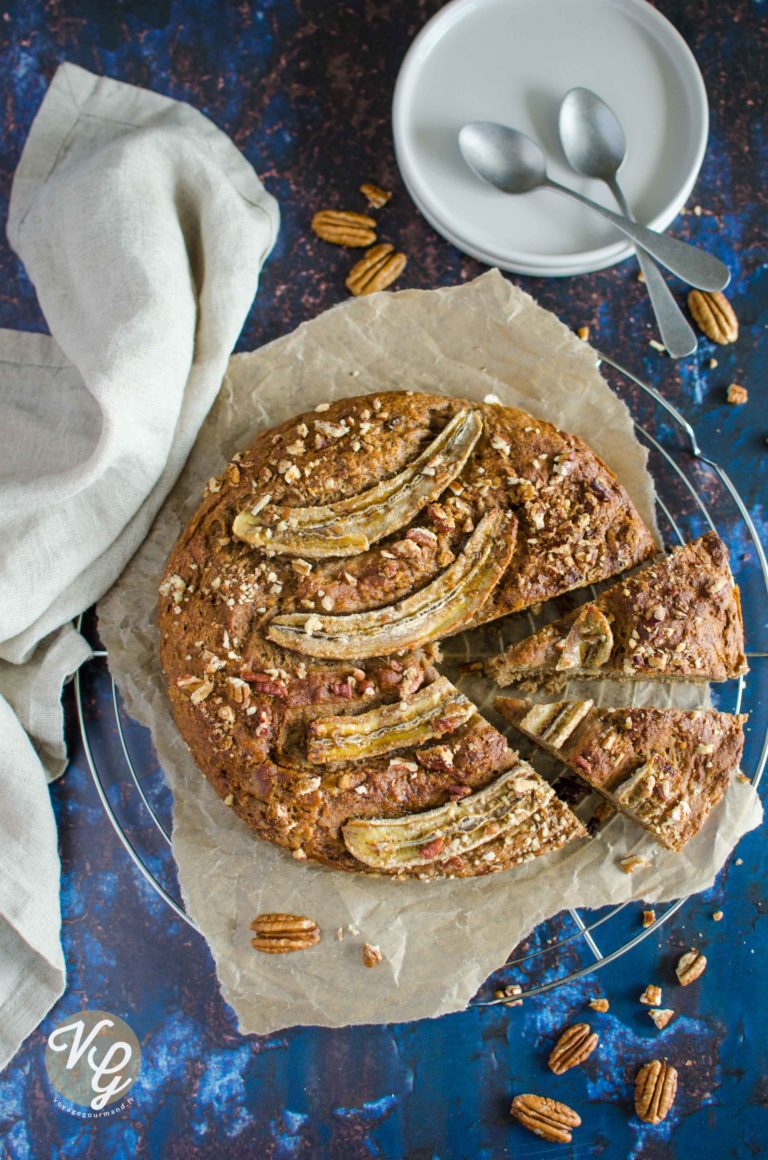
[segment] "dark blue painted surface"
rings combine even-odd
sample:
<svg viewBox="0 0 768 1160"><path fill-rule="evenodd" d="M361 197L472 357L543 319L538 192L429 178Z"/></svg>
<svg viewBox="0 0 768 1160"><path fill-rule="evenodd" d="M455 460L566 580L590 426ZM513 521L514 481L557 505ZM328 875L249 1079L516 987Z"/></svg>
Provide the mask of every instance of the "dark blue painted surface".
<svg viewBox="0 0 768 1160"><path fill-rule="evenodd" d="M765 1151L768 1094L764 962L768 947L765 838L749 834L712 892L689 902L669 923L616 965L514 1009L477 1010L415 1025L321 1031L301 1028L268 1037L241 1037L220 997L206 945L170 912L136 872L103 816L73 727L71 769L53 791L62 845L64 944L69 973L68 993L0 1079L0 1152L18 1160L45 1157L320 1157L341 1160L375 1157L444 1160L560 1155L623 1157L752 1157ZM465 280L482 269L438 238L414 210L397 177L388 116L393 80L410 38L439 5L435 0L355 0L335 5L309 0L230 4L206 0L21 0L3 5L0 32L4 109L0 180L3 217L12 175L31 120L57 63L64 59L193 102L231 135L280 201L284 225L238 347L245 350L284 333L342 298L347 255L322 244L307 229L312 210L329 205L359 207L358 183L374 180L396 192L385 218L388 233L411 257L401 285L425 288ZM674 365L650 349L651 315L633 264L566 281L519 279L522 285L572 326L590 324L594 342L655 382L695 424L703 447L730 470L765 538L768 416L766 405L766 160L764 63L768 46L765 5L754 0L664 0L659 4L694 49L707 83L713 120L707 159L689 204L704 211L680 217L674 231L718 252L733 269L732 297L742 325L737 345L719 349L704 341L696 358ZM107 1009L125 1017L143 1042L144 1064L129 1111L95 1126L54 1109L42 1062L45 1034L62 1015L85 1007ZM544 1144L509 1121L510 1096L521 1089L556 1095L578 1108L584 1121L572 1148ZM681 1090L672 1116L659 1128L642 1127L632 1114L631 1082L638 1063L661 1051L681 1069ZM610 996L609 1014L586 1014L603 1035L600 1049L585 1066L555 1080L545 1061L558 1028L583 1014L591 994ZM33 291L6 243L0 247L0 326L45 329ZM648 982L660 983L679 1015L665 1032L658 1034L636 998ZM673 985L673 962L692 942L705 949L711 965L700 983L683 991ZM735 379L751 390L747 407L728 407L724 389ZM87 691L90 712L105 711L107 691L97 680ZM753 638L766 650L765 613L752 619Z"/></svg>

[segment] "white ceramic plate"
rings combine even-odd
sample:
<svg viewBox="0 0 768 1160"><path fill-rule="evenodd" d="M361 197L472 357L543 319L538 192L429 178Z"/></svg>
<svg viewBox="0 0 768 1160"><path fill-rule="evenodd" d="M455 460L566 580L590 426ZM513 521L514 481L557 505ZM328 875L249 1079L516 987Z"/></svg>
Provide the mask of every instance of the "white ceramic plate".
<svg viewBox="0 0 768 1160"><path fill-rule="evenodd" d="M644 0L451 0L420 32L405 57L396 84L393 107L394 148L403 179L416 205L439 233L469 255L507 270L530 275L561 276L599 270L629 256L633 247L594 213L549 190L514 196L501 193L480 180L466 167L456 141L462 124L475 120L499 121L526 132L544 147L551 176L615 210L606 185L580 177L569 168L558 143L557 116L561 98L572 86L590 87L612 106L624 128L628 154L618 177L638 220L659 230L669 226L693 189L704 153L709 126L705 86L693 55L674 27Z"/></svg>

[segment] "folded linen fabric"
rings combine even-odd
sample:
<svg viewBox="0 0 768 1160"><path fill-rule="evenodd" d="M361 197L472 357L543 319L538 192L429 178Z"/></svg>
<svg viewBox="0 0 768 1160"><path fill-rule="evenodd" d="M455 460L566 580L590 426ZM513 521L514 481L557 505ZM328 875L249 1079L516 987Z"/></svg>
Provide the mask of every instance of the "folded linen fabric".
<svg viewBox="0 0 768 1160"><path fill-rule="evenodd" d="M51 335L0 331L0 712L3 744L0 748L0 1068L63 992L65 971L59 940L59 866L56 835L46 782L61 772L66 760L60 699L62 684L90 653L70 620L108 590L141 541L186 460L200 425L214 399L279 227L277 205L233 143L202 114L183 103L64 64L57 71L30 131L13 183L7 234L35 286Z"/></svg>

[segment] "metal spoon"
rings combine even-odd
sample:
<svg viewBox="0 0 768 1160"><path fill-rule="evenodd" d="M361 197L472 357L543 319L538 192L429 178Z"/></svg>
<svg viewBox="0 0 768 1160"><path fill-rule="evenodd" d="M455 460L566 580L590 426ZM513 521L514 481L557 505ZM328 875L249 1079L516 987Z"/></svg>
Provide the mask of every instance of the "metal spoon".
<svg viewBox="0 0 768 1160"><path fill-rule="evenodd" d="M730 276L728 269L720 260L702 250L644 227L603 207L548 177L543 152L537 144L520 132L498 123L478 121L463 126L459 134L459 147L466 162L478 176L502 191L513 194L525 193L540 188L547 188L568 196L593 209L654 256L660 263L694 287L709 291L722 290L728 283Z"/></svg>
<svg viewBox="0 0 768 1160"><path fill-rule="evenodd" d="M625 158L626 142L620 123L611 109L597 94L582 86L570 90L562 99L559 115L559 134L562 147L570 166L581 175L603 181L609 186L622 213L631 220L635 220L617 180L617 173ZM636 250L640 268L643 273L662 340L671 357L680 358L691 354L697 349L697 338L681 311L655 262L640 246Z"/></svg>

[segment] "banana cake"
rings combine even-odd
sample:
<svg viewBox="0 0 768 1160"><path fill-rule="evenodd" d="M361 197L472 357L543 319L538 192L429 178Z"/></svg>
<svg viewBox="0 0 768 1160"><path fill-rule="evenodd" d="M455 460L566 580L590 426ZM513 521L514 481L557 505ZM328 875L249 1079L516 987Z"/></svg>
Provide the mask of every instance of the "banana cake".
<svg viewBox="0 0 768 1160"><path fill-rule="evenodd" d="M439 670L441 638L625 571L653 555L655 543L619 480L581 439L514 408L406 391L367 395L326 404L259 435L208 483L201 504L170 555L160 588L161 656L175 720L199 767L226 804L262 837L304 858L342 869L403 877L468 876L490 873L547 852L584 833L580 821Z"/></svg>

